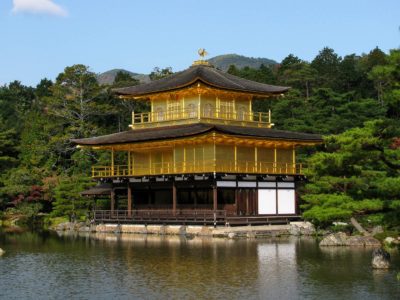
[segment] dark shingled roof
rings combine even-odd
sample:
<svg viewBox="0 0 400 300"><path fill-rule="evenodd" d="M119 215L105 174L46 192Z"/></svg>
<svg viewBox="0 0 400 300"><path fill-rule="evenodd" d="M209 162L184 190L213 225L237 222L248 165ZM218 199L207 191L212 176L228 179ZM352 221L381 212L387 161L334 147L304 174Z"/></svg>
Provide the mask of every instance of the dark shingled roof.
<svg viewBox="0 0 400 300"><path fill-rule="evenodd" d="M192 124L141 129L136 129L97 137L80 139L73 139L72 142L79 145L88 146L105 145L129 143L171 139L194 136L212 131L239 136L245 136L277 140L284 140L301 141L314 142L318 143L323 141L321 135L294 132L278 130L266 128L257 128L226 125L216 125L212 124L196 123L197 124Z"/></svg>
<svg viewBox="0 0 400 300"><path fill-rule="evenodd" d="M129 87L113 89L116 94L123 95L138 96L138 97L160 92L172 91L193 85L197 82L201 82L209 86L220 89L256 94L261 95L280 94L289 90L289 87L277 86L260 83L244 79L221 71L216 69L211 66L201 65L195 65L183 71L175 73L170 76L145 84Z"/></svg>
<svg viewBox="0 0 400 300"><path fill-rule="evenodd" d="M110 195L112 190L112 185L104 183L90 188L80 193L83 196L95 196L106 195Z"/></svg>

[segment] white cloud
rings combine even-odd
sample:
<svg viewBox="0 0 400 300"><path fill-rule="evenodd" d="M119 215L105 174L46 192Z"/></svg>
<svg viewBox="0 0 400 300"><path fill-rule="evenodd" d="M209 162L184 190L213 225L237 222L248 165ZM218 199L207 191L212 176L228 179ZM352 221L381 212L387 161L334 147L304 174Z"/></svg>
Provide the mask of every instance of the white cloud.
<svg viewBox="0 0 400 300"><path fill-rule="evenodd" d="M13 0L13 7L12 11L15 13L23 13L23 12L27 13L48 14L60 16L67 16L67 11L60 6L54 3L53 0Z"/></svg>

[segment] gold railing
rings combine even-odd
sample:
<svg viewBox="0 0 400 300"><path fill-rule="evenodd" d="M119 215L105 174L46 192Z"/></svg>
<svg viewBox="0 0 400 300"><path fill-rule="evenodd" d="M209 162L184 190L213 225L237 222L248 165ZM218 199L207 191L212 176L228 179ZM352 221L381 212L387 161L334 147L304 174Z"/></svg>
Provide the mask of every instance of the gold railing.
<svg viewBox="0 0 400 300"><path fill-rule="evenodd" d="M92 177L96 178L111 177L141 176L154 175L183 174L212 173L212 172L225 173L238 173L261 174L282 174L289 175L302 174L302 164L264 162L244 161L233 161L229 160L223 161L205 160L198 162L171 162L147 164L135 164L130 169L128 165L104 166L96 166L92 167Z"/></svg>
<svg viewBox="0 0 400 300"><path fill-rule="evenodd" d="M201 120L206 122L229 123L259 127L270 127L274 124L271 123L271 111L265 112L255 112L227 111L204 108L200 110L196 107L192 109L184 109L168 111L163 111L139 113L132 113L132 124L130 127L135 128L152 127L166 125L169 123L192 123Z"/></svg>

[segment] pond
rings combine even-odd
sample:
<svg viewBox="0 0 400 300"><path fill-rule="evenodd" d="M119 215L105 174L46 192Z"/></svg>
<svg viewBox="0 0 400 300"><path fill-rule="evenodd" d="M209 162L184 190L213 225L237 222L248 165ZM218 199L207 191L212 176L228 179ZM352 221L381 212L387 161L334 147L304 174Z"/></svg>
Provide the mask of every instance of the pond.
<svg viewBox="0 0 400 300"><path fill-rule="evenodd" d="M314 238L245 239L234 240L210 238L189 238L174 236L96 234L90 235L58 235L54 233L27 233L20 234L0 234L0 246L7 252L0 260L0 299L306 299L398 299L400 292L400 282L396 278L396 273L400 271L400 258L397 252L392 253L392 269L388 271L374 271L371 267L371 249L329 248L320 248Z"/></svg>

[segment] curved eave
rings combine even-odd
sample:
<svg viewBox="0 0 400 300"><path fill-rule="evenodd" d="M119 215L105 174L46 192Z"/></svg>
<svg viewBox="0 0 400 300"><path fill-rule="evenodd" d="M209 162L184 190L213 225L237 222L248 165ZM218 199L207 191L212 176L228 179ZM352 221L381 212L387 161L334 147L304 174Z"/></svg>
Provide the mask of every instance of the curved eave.
<svg viewBox="0 0 400 300"><path fill-rule="evenodd" d="M183 71L175 73L168 77L164 78L148 83L136 86L113 89L113 92L125 98L145 98L155 94L173 92L193 86L200 83L210 88L226 91L259 96L269 96L278 95L287 92L291 87L278 86L261 83L241 78L221 71L208 66L192 66L192 67Z"/></svg>
<svg viewBox="0 0 400 300"><path fill-rule="evenodd" d="M82 139L77 139L71 140L74 144L85 147L109 147L115 145L133 144L162 141L180 140L213 133L220 134L232 137L245 138L263 140L288 142L296 144L313 145L322 143L323 139L320 135L308 134L285 131L281 131L270 129L247 128L248 132L246 132L246 128L224 125L208 125L199 123L199 124L175 126L154 129L135 130L124 132L98 137Z"/></svg>
<svg viewBox="0 0 400 300"><path fill-rule="evenodd" d="M156 90L152 92L140 93L130 93L126 92L126 93L117 91L120 89L113 89L113 92L118 95L122 98L131 99L136 99L147 98L157 94L171 92L175 92L181 90L185 88L189 88L195 85L200 82L209 87L211 87L222 91L235 92L243 94L247 94L255 96L263 97L274 96L280 95L286 93L291 87L286 87L283 89L278 91L264 92L257 91L251 90L239 89L235 89L223 87L210 83L201 78L196 78L196 79L183 85L172 88Z"/></svg>

